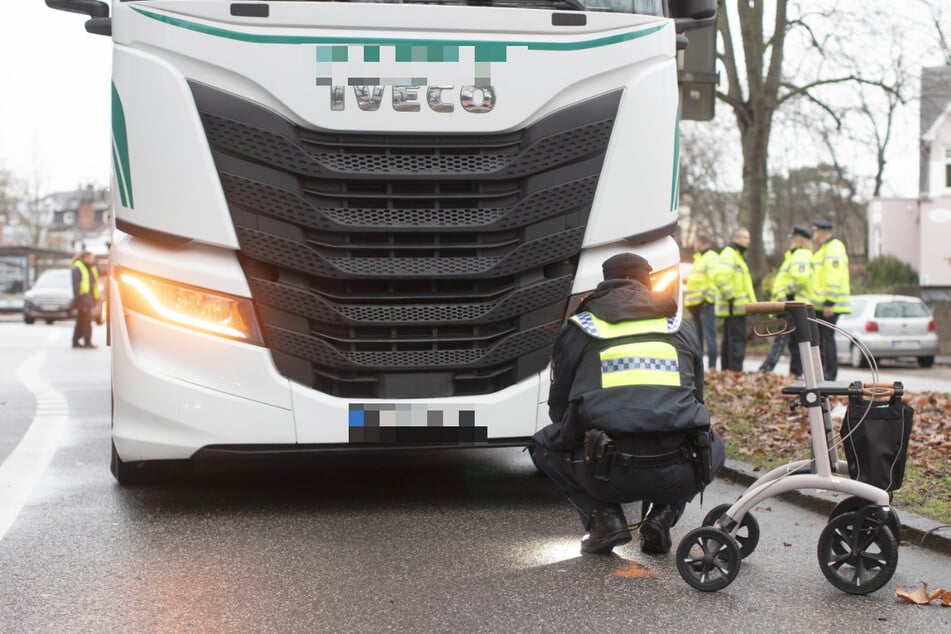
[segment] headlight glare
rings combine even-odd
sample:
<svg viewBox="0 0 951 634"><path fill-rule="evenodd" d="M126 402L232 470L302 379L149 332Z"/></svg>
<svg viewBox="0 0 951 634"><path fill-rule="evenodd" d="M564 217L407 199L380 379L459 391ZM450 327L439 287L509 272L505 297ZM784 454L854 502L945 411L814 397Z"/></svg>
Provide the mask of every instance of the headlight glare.
<svg viewBox="0 0 951 634"><path fill-rule="evenodd" d="M656 293L672 293L676 294L679 290L680 278L679 266L674 266L651 273L651 281L652 291Z"/></svg>
<svg viewBox="0 0 951 634"><path fill-rule="evenodd" d="M250 300L189 286L124 269L118 269L116 277L119 282L119 290L124 308L183 327L223 337L260 345L262 341L254 318Z"/></svg>

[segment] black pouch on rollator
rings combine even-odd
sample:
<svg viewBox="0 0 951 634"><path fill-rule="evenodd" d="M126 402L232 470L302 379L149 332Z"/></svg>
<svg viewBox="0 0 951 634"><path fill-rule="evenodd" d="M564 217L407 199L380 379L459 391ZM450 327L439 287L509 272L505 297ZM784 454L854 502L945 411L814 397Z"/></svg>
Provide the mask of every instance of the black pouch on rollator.
<svg viewBox="0 0 951 634"><path fill-rule="evenodd" d="M914 414L913 408L902 403L900 393L885 401L874 401L869 409L869 401L855 397L850 398L845 419L840 430L849 470L850 477L854 480L870 484L887 491L894 491L901 488L905 469L908 446Z"/></svg>

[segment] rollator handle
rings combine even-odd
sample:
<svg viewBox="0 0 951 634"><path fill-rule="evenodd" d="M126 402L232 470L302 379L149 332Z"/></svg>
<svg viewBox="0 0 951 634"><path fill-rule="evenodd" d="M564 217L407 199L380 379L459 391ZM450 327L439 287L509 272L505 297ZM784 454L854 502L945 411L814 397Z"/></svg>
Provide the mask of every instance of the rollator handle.
<svg viewBox="0 0 951 634"><path fill-rule="evenodd" d="M753 302L745 304L744 309L747 314L779 314L784 312L788 312L790 307L805 307L810 305L806 303L793 301L781 302L772 301L774 302Z"/></svg>

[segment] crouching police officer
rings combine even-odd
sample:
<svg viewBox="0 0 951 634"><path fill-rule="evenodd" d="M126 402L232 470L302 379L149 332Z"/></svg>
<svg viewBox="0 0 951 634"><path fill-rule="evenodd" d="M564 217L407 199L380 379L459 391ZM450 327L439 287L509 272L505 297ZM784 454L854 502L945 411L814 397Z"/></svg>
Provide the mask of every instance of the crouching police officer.
<svg viewBox="0 0 951 634"><path fill-rule="evenodd" d="M640 526L642 552L665 553L671 549L670 530L692 498L713 478L726 461L723 441L711 430L709 413L703 403L703 368L701 347L691 324L678 320L676 301L668 294L652 294L649 262L636 254L626 253L611 257L603 263L604 281L583 301L555 342L552 359L552 380L548 401L551 424L536 433L530 446L533 461L568 495L589 534L581 543L582 553L607 554L616 546L629 542L632 536L620 504L639 501L652 508Z"/></svg>

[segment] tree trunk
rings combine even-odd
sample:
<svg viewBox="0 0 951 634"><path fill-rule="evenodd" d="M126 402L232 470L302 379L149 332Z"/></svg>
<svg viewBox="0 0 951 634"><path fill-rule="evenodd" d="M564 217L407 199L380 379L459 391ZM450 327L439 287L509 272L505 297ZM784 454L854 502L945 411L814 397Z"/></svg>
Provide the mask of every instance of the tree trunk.
<svg viewBox="0 0 951 634"><path fill-rule="evenodd" d="M754 117L749 126L741 130L741 136L743 152L743 193L740 214L740 224L749 230L751 237L750 245L747 252L747 257L752 277L756 285L764 277L767 267L763 238L764 221L768 204L768 146L770 122L772 113L761 113L759 117Z"/></svg>

